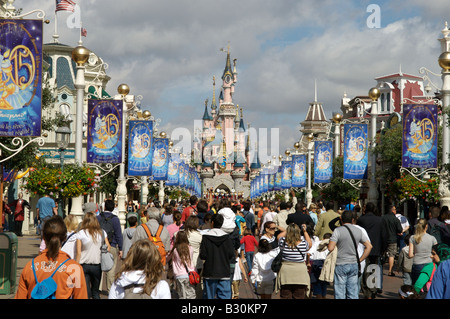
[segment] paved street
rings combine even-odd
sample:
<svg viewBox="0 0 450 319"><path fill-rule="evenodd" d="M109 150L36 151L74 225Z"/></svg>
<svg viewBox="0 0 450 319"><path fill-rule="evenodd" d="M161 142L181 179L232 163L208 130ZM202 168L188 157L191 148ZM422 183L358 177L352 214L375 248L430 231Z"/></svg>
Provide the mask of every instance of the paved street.
<svg viewBox="0 0 450 319"><path fill-rule="evenodd" d="M38 254L40 241L39 237L35 235L26 235L18 238L18 244L17 277L17 285L22 271L22 270L26 263ZM388 277L386 268L384 271L383 288L383 293L377 298L382 299L398 299L398 295L397 292L402 283L401 277ZM253 292L249 283L242 282L240 288L240 299L254 299L258 297ZM4 295L0 295L0 299L14 299L15 290L13 294ZM328 298L333 298L331 286L329 290ZM274 295L273 299L279 299L278 295ZM102 294L102 298L107 298L106 294Z"/></svg>

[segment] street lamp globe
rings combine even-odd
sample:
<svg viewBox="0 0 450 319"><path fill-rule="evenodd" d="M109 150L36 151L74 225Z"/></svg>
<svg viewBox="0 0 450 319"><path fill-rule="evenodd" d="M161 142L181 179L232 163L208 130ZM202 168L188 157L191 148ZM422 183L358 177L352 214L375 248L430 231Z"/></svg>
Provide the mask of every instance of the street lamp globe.
<svg viewBox="0 0 450 319"><path fill-rule="evenodd" d="M450 70L450 52L447 51L442 53L441 54L438 59L439 65L446 71Z"/></svg>
<svg viewBox="0 0 450 319"><path fill-rule="evenodd" d="M88 60L90 55L90 51L86 48L82 46L77 46L72 52L72 58L76 64L80 66L85 64Z"/></svg>
<svg viewBox="0 0 450 319"><path fill-rule="evenodd" d="M372 100L373 101L377 101L381 94L380 90L378 88L374 87L369 90L369 96Z"/></svg>
<svg viewBox="0 0 450 319"><path fill-rule="evenodd" d="M145 119L147 119L151 117L151 112L149 110L145 110L143 113L144 120Z"/></svg>
<svg viewBox="0 0 450 319"><path fill-rule="evenodd" d="M342 115L339 113L335 113L333 117L333 121L336 123L340 123L342 120Z"/></svg>
<svg viewBox="0 0 450 319"><path fill-rule="evenodd" d="M128 95L128 94L130 91L130 89L128 85L126 84L121 84L119 85L117 90L120 95L124 96Z"/></svg>

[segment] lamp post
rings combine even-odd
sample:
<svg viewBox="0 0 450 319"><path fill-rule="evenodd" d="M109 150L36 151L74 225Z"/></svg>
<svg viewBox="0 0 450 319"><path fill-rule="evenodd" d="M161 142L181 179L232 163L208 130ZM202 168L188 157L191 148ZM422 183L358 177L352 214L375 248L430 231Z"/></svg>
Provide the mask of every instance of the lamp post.
<svg viewBox="0 0 450 319"><path fill-rule="evenodd" d="M290 157L291 153L289 149L288 148L285 152L286 157L286 161L290 161L291 159ZM289 200L289 189L286 189L285 191L284 198L285 196L285 201L288 202Z"/></svg>
<svg viewBox="0 0 450 319"><path fill-rule="evenodd" d="M379 88L371 88L369 91L369 96L371 99L371 120L370 124L371 132L372 153L371 160L371 173L369 185L368 198L368 202L377 203L378 196L376 176L376 155L373 149L376 145L377 122L378 110L378 99L381 94Z"/></svg>
<svg viewBox="0 0 450 319"><path fill-rule="evenodd" d="M335 122L335 154L334 154L336 159L340 154L340 123L342 120L342 116L340 113L336 113L333 117L333 121Z"/></svg>
<svg viewBox="0 0 450 319"><path fill-rule="evenodd" d="M127 191L126 184L127 180L125 176L125 136L127 116L127 107L125 98L128 94L130 90L128 84L120 84L117 90L121 97L123 101L123 108L122 131L122 160L119 166L119 176L117 180L117 190L116 188L119 218L122 229L125 227L126 221L126 203Z"/></svg>
<svg viewBox="0 0 450 319"><path fill-rule="evenodd" d="M449 118L448 114L450 103L450 52L444 51L439 57L438 62L442 69L442 87L441 91L442 97L443 123L443 128L442 157L442 166L449 164L449 149L450 135ZM442 178L439 186L440 200L441 207L446 206L450 206L450 192L449 185L447 181ZM442 50L448 50L447 44ZM445 37L444 39L450 40Z"/></svg>
<svg viewBox="0 0 450 319"><path fill-rule="evenodd" d="M69 127L65 125L60 127L56 130L56 143L60 153L60 161L61 169L63 172L64 168L64 154L69 144L70 140L71 131ZM58 215L64 218L63 208L64 206L64 200L63 198L59 198L58 213Z"/></svg>
<svg viewBox="0 0 450 319"><path fill-rule="evenodd" d="M76 123L75 146L75 163L82 166L82 155L83 133L83 111L85 88L85 64L88 60L91 51L80 45L72 51L72 58L76 65L77 72L74 86L75 86L77 92L76 99ZM83 200L83 196L72 198L72 205L70 214L75 215L81 222L81 217L83 214L82 208Z"/></svg>
<svg viewBox="0 0 450 319"><path fill-rule="evenodd" d="M312 133L311 133L307 135L308 143L308 179L306 197L306 205L308 208L311 204L312 202L312 198L311 179L311 155L312 147L313 143L312 142L314 137Z"/></svg>

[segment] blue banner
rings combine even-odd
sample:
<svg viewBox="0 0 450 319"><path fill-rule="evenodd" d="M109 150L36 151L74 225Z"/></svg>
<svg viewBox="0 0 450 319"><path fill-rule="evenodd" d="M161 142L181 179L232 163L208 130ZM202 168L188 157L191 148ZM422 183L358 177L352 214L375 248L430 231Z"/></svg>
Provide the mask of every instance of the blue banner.
<svg viewBox="0 0 450 319"><path fill-rule="evenodd" d="M294 154L296 155L292 155L292 187L297 187L299 188L306 187L306 156L303 154Z"/></svg>
<svg viewBox="0 0 450 319"><path fill-rule="evenodd" d="M168 177L166 182L166 186L178 186L179 184L179 171L180 157L178 153L170 153L169 158L169 164Z"/></svg>
<svg viewBox="0 0 450 319"><path fill-rule="evenodd" d="M168 176L169 162L169 138L153 138L153 145L152 168L152 172L153 180L167 180Z"/></svg>
<svg viewBox="0 0 450 319"><path fill-rule="evenodd" d="M402 160L402 167L409 168L437 168L437 150L438 134L437 129L438 125L437 118L437 106L433 104L423 105L407 104L403 106L403 117Z"/></svg>
<svg viewBox="0 0 450 319"><path fill-rule="evenodd" d="M368 124L344 124L344 148L343 152L344 156L344 173L343 175L344 179L367 179L368 163Z"/></svg>
<svg viewBox="0 0 450 319"><path fill-rule="evenodd" d="M283 189L287 189L291 187L292 185L292 165L291 161L282 161L281 170L281 188Z"/></svg>
<svg viewBox="0 0 450 319"><path fill-rule="evenodd" d="M42 87L42 66L43 56L42 52L43 24L43 20L9 19L0 19L0 61L1 67L0 90L0 136L41 136Z"/></svg>
<svg viewBox="0 0 450 319"><path fill-rule="evenodd" d="M281 181L282 179L281 166L278 166L276 169L274 184L274 191L280 191L281 189Z"/></svg>
<svg viewBox="0 0 450 319"><path fill-rule="evenodd" d="M134 120L129 122L128 152L128 175L133 176L152 176L152 150L153 128L153 121Z"/></svg>
<svg viewBox="0 0 450 319"><path fill-rule="evenodd" d="M333 141L315 141L314 146L314 183L330 183L332 177L333 169L332 171L333 149Z"/></svg>
<svg viewBox="0 0 450 319"><path fill-rule="evenodd" d="M123 161L122 156L122 124L123 119L122 115L123 107L123 100L91 100L88 101L88 123L87 146L87 163L120 163Z"/></svg>

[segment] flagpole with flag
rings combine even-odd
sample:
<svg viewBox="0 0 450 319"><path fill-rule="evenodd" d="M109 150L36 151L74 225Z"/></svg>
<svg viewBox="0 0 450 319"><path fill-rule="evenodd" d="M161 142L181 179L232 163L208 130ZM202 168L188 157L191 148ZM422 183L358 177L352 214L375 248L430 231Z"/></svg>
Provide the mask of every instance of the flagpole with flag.
<svg viewBox="0 0 450 319"><path fill-rule="evenodd" d="M65 11L74 12L76 3L74 0L55 0L55 25L53 38L55 43L58 43L58 40L59 36L57 32L57 12L60 11Z"/></svg>

